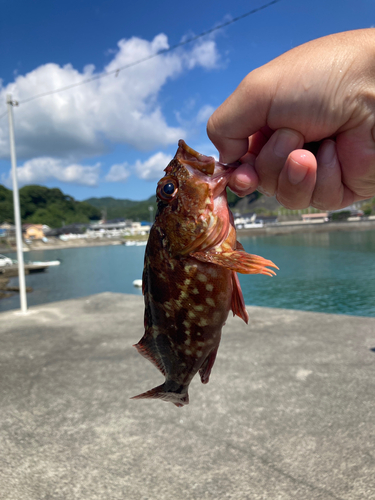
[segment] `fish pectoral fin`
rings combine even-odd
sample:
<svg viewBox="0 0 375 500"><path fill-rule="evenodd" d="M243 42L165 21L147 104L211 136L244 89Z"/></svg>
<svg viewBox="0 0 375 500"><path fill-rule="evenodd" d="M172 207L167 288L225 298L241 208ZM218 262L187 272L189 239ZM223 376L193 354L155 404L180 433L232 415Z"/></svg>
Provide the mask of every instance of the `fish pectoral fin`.
<svg viewBox="0 0 375 500"><path fill-rule="evenodd" d="M195 252L191 254L191 256L202 262L207 262L221 266L222 266L230 270L238 272L242 274L261 274L271 276L276 274L272 269L268 269L268 267L278 268L273 262L256 255L249 254L241 250L232 250L224 252L216 252L213 250L210 251L202 252Z"/></svg>
<svg viewBox="0 0 375 500"><path fill-rule="evenodd" d="M231 308L234 316L236 315L245 321L246 324L248 324L249 317L246 309L242 292L237 273L232 271L232 281L233 287L231 303Z"/></svg>
<svg viewBox="0 0 375 500"><path fill-rule="evenodd" d="M213 365L214 365L218 349L218 347L213 350L212 350L203 363L200 369L199 370L200 378L201 376L201 382L206 385L209 381L209 379Z"/></svg>

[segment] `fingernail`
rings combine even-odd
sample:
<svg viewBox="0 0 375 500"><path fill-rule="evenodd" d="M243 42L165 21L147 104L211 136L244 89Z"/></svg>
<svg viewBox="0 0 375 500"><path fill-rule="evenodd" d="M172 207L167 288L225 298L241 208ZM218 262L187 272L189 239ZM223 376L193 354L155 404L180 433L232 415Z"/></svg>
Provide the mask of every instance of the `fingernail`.
<svg viewBox="0 0 375 500"><path fill-rule="evenodd" d="M256 187L256 184L255 187L253 181L248 175L244 175L240 173L239 174L237 173L234 178L234 188L240 192L247 191L251 189Z"/></svg>
<svg viewBox="0 0 375 500"><path fill-rule="evenodd" d="M334 141L328 140L321 145L321 146L318 153L317 158L318 163L327 166L332 166L335 164L336 150L336 145Z"/></svg>
<svg viewBox="0 0 375 500"><path fill-rule="evenodd" d="M303 181L306 175L308 170L305 166L298 163L294 161L291 161L288 166L288 171L287 173L289 182L293 185L296 185Z"/></svg>
<svg viewBox="0 0 375 500"><path fill-rule="evenodd" d="M234 182L234 189L239 192L242 192L247 191L253 188L252 183L247 181L243 181L240 179L236 179Z"/></svg>
<svg viewBox="0 0 375 500"><path fill-rule="evenodd" d="M300 145L301 139L299 135L292 131L283 129L281 129L276 132L277 136L274 146L273 150L275 155L282 158L286 158L290 153Z"/></svg>

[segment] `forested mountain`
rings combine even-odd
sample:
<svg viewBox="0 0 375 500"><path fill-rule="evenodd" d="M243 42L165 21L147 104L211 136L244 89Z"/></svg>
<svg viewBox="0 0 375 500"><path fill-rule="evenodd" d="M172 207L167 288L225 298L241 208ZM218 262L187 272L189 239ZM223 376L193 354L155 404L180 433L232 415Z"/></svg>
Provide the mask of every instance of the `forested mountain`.
<svg viewBox="0 0 375 500"><path fill-rule="evenodd" d="M73 223L87 223L101 219L103 212L108 220L122 218L137 221L148 221L153 220L156 212L156 196L154 195L144 201L123 200L110 197L96 198L91 198L82 202L76 201L73 197L66 195L58 188L48 188L37 185L29 185L20 189L21 216L23 223L37 223L46 224L52 228L56 228ZM253 193L241 199L228 190L228 202L233 212L244 213L254 212L267 215L277 213L280 207L275 198L264 197L258 192ZM12 191L0 185L0 223L7 222L13 223L13 198ZM375 212L375 198L360 203L367 216Z"/></svg>
<svg viewBox="0 0 375 500"><path fill-rule="evenodd" d="M65 225L75 223L89 223L90 220L99 220L101 217L101 211L85 202L76 201L73 197L66 195L58 188L49 188L37 185L29 185L22 187L19 191L22 223L31 223L46 224L52 228L56 228ZM0 223L7 222L13 223L13 192L0 184Z"/></svg>
<svg viewBox="0 0 375 500"><path fill-rule="evenodd" d="M98 198L91 198L81 202L76 201L73 197L66 195L58 188L49 188L37 185L29 185L21 188L20 193L21 215L23 223L42 223L54 228L73 223L87 223L91 220L100 220L104 214L107 220L120 218L138 221L148 221L153 220L156 212L156 195L152 196L146 200L138 201L108 197ZM0 184L0 224L4 222L13 222L13 192ZM240 198L228 191L228 200L232 208Z"/></svg>
<svg viewBox="0 0 375 500"><path fill-rule="evenodd" d="M157 206L156 201L156 194L143 201L134 201L126 199L116 199L111 197L95 198L90 198L84 201L105 212L107 220L116 219L118 218L131 219L135 221L149 221L150 217L154 218ZM231 207L235 206L235 205L241 199L228 190L228 202ZM154 207L153 208L150 214L150 207Z"/></svg>
<svg viewBox="0 0 375 500"><path fill-rule="evenodd" d="M121 218L134 220L135 221L150 221L150 217L154 218L156 211L156 196L152 195L149 199L141 201L134 201L126 199L116 199L111 197L97 198L90 198L84 201L103 212L105 211L106 219L109 220ZM152 208L151 214L149 206Z"/></svg>

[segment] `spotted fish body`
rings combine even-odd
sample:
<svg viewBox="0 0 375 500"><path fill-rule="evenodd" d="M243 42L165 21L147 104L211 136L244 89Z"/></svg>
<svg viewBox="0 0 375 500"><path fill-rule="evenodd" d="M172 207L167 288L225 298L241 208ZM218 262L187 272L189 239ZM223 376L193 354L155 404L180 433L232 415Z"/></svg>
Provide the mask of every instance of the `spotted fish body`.
<svg viewBox="0 0 375 500"><path fill-rule="evenodd" d="M221 331L230 310L248 323L248 317L238 279L237 273L275 275L267 266L276 267L272 262L245 252L241 244L237 242L233 218L228 206L226 195L226 186L235 166L226 166L194 151L181 140L176 155L165 170L165 176L159 181L157 189L158 209L146 248L143 278L143 291L145 303L145 334L136 346L138 352L155 364L165 377L163 384L133 398L157 398L182 406L189 403L188 388L193 377L199 371L202 383L208 383L221 338Z"/></svg>

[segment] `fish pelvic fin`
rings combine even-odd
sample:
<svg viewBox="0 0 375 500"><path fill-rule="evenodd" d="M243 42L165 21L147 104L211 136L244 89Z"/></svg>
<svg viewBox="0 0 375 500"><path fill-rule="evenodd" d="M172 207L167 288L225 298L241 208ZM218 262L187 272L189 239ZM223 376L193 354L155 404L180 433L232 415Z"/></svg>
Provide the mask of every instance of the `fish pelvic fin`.
<svg viewBox="0 0 375 500"><path fill-rule="evenodd" d="M175 392L168 390L168 382L165 383L139 395L135 396L129 399L160 399L164 401L173 403L175 406L180 407L189 404L189 396L186 387L186 392Z"/></svg>
<svg viewBox="0 0 375 500"><path fill-rule="evenodd" d="M231 308L234 316L236 315L245 321L246 324L248 324L249 318L248 313L246 309L242 292L237 273L233 271L232 274L232 281L233 287L231 303Z"/></svg>
<svg viewBox="0 0 375 500"><path fill-rule="evenodd" d="M241 250L233 250L217 253L213 249L212 251L200 252L195 252L191 254L191 256L202 262L207 262L221 266L233 271L243 274L261 274L270 276L274 276L276 274L272 269L268 269L268 267L279 269L273 262L262 257L255 255L249 254Z"/></svg>

